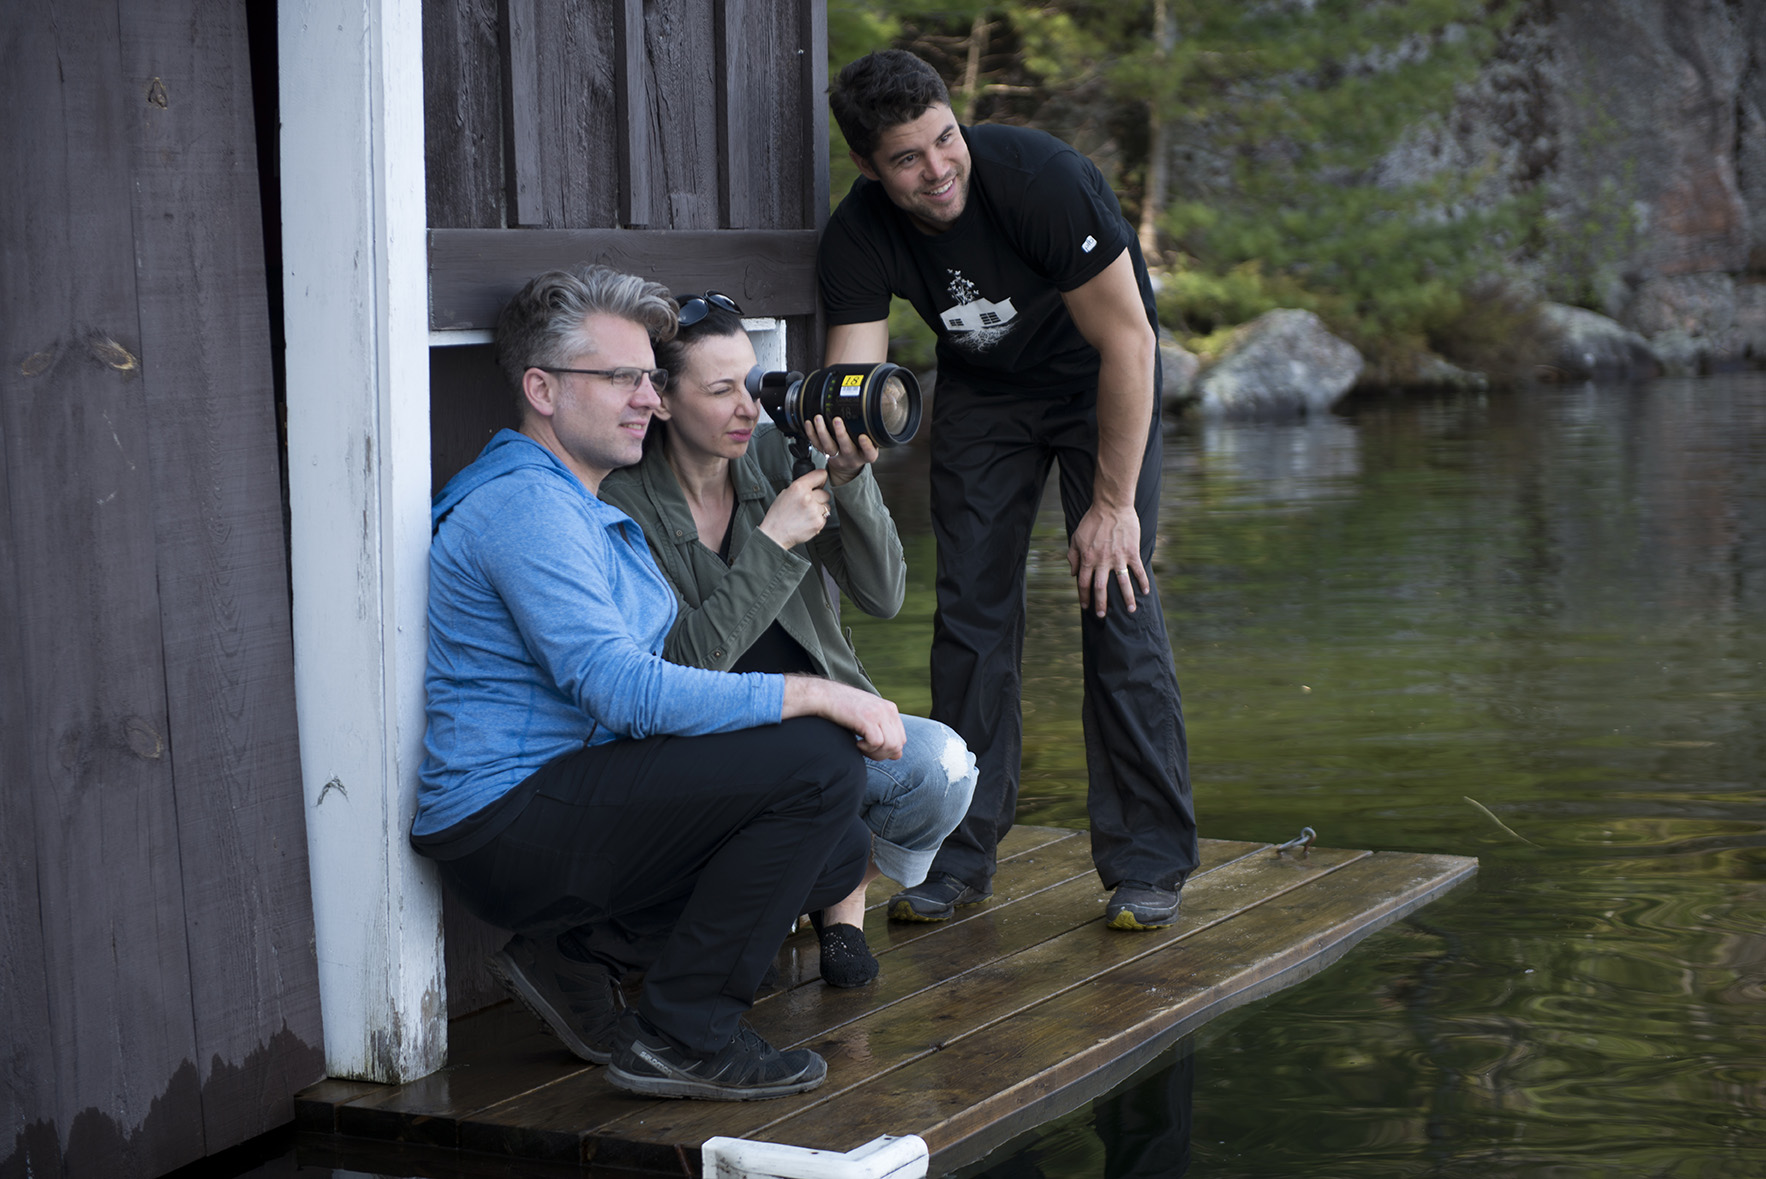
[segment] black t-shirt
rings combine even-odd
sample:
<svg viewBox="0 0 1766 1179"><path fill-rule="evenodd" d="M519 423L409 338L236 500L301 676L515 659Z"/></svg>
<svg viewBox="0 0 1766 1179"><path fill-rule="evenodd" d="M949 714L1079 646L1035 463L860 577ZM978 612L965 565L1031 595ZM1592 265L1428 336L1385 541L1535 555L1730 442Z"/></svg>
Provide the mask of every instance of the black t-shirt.
<svg viewBox="0 0 1766 1179"><path fill-rule="evenodd" d="M865 323L887 318L891 293L905 297L937 334L939 368L988 393L1054 392L1096 382L1099 354L1080 335L1060 296L1094 278L1128 248L1150 324L1156 325L1152 291L1136 237L1100 171L1082 154L1043 131L986 124L962 129L971 157L970 187L964 212L949 230L926 235L891 201L882 185L861 176L833 213L817 252L819 281L829 324Z"/></svg>

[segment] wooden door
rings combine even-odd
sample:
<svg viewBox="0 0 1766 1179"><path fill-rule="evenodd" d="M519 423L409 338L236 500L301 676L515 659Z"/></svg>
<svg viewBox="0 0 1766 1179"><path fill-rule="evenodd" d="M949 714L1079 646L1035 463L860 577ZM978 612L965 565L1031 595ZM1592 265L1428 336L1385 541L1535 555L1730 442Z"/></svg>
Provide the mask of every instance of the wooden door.
<svg viewBox="0 0 1766 1179"><path fill-rule="evenodd" d="M64 0L10 5L0 28L0 84L7 98L0 197L0 1019L8 1063L0 1082L0 1175L153 1176L291 1120L293 1092L324 1072L296 741L287 581L245 5L220 0Z"/></svg>

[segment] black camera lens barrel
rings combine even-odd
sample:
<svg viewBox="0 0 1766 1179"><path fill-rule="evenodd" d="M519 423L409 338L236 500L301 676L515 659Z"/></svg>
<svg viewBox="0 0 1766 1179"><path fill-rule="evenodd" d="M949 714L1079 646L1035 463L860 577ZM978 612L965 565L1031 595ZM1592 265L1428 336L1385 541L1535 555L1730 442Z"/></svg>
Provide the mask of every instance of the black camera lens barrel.
<svg viewBox="0 0 1766 1179"><path fill-rule="evenodd" d="M871 364L838 364L816 370L806 377L794 372L767 372L757 366L747 375L746 387L784 432L807 439L809 423L817 416L843 419L850 435L867 434L879 448L904 445L916 434L922 415L922 394L916 378L908 370L886 362Z"/></svg>

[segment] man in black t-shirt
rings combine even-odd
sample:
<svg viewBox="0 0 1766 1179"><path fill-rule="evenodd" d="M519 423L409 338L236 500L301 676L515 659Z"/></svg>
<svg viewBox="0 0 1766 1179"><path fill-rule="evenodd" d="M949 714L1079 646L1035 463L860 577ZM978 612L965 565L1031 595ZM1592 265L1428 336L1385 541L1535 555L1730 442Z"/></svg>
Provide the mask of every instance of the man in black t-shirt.
<svg viewBox="0 0 1766 1179"><path fill-rule="evenodd" d="M818 272L828 323L826 363L886 360L890 296L905 297L937 334L938 375L932 411L932 513L937 546L937 607L931 662L932 716L958 730L978 757L980 776L968 816L943 845L926 882L891 899L892 919L937 921L990 896L999 840L1015 821L1021 745L1020 695L1025 573L1030 533L1051 466L1058 459L1071 567L1079 595L1093 861L1112 897L1105 914L1112 929L1159 928L1175 921L1181 884L1198 862L1180 698L1159 599L1147 571L1155 538L1160 474L1155 313L1151 288L1135 236L1099 171L1082 155L1044 132L1001 126L959 127L937 72L909 53L886 49L847 65L830 89L831 105L862 175L836 209L819 245Z"/></svg>

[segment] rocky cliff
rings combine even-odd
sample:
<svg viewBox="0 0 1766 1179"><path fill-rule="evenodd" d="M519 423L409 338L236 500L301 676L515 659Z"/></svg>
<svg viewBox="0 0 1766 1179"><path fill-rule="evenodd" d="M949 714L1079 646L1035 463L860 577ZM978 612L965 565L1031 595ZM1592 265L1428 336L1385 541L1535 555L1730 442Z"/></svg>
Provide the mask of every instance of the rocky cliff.
<svg viewBox="0 0 1766 1179"><path fill-rule="evenodd" d="M1743 363L1766 364L1766 4L1758 0L1530 0L1477 80L1462 90L1450 114L1415 125L1380 164L1379 182L1400 186L1445 170L1482 175L1481 200L1531 194L1544 202L1546 233L1523 269L1546 297L1598 308L1646 338L1671 371L1692 371Z"/></svg>

